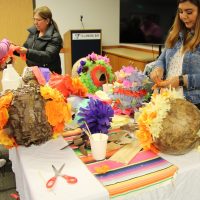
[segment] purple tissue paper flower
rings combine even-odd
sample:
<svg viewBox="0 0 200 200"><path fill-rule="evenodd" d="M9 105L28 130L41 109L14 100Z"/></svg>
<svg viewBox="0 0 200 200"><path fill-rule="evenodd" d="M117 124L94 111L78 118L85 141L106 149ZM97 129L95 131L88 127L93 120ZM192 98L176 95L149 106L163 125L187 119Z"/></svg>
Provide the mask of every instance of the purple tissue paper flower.
<svg viewBox="0 0 200 200"><path fill-rule="evenodd" d="M80 127L83 128L87 129L84 122L86 122L89 128L91 133L102 133L107 134L110 127L110 123L111 123L114 112L111 106L108 104L97 99L94 99L90 98L90 100L88 104L85 108L80 108L78 114L80 116L80 120L79 118L78 122L80 125L81 123Z"/></svg>

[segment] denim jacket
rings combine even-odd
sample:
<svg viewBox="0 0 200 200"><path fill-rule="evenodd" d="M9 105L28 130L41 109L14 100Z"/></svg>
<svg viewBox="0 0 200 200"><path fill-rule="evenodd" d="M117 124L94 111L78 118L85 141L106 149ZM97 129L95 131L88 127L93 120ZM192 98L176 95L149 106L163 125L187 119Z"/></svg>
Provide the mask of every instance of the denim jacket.
<svg viewBox="0 0 200 200"><path fill-rule="evenodd" d="M187 75L188 77L188 87L183 87L184 95L187 100L195 104L199 104L200 102L200 45L199 44L197 48L193 52L191 51L186 52L184 55L182 67L182 75ZM165 48L159 57L156 61L152 63L153 65L151 71L156 67L162 67L164 70L164 75L166 75L166 71L168 70L169 64L172 58L177 51L181 48L183 40L183 36L181 32L180 35L179 39L172 48Z"/></svg>

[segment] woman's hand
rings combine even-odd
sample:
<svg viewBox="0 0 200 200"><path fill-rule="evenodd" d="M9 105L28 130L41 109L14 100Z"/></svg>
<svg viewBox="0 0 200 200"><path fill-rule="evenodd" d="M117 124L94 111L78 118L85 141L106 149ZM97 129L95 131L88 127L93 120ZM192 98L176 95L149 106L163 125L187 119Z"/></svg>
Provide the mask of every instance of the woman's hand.
<svg viewBox="0 0 200 200"><path fill-rule="evenodd" d="M22 54L27 54L27 48L23 47L21 47L19 46L16 50L17 53Z"/></svg>
<svg viewBox="0 0 200 200"><path fill-rule="evenodd" d="M177 76L173 76L175 77L171 77L163 81L158 82L156 85L158 86L156 87L165 88L171 88L169 87L174 88L180 87L179 86L179 77Z"/></svg>
<svg viewBox="0 0 200 200"><path fill-rule="evenodd" d="M157 67L150 73L150 77L153 82L157 84L158 83L161 81L162 81L163 77L164 71L161 67Z"/></svg>
<svg viewBox="0 0 200 200"><path fill-rule="evenodd" d="M175 88L179 87L179 76L173 76L175 77L171 77L163 81L157 83L156 86L162 88L167 88L172 87L170 88ZM186 87L188 86L188 79L187 75L183 75L183 80L185 88Z"/></svg>

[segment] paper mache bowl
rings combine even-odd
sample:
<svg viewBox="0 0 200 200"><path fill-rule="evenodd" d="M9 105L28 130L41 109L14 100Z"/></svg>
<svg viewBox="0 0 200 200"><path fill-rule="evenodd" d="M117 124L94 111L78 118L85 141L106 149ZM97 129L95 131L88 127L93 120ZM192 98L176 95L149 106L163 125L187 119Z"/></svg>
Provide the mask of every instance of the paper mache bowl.
<svg viewBox="0 0 200 200"><path fill-rule="evenodd" d="M15 90L8 90L3 93L0 97L0 144L4 145L7 149L18 145L29 146L33 144L37 145L41 144L54 137L55 137L62 132L64 128L64 124L71 120L71 112L70 105L66 101L63 95L59 91L48 86L47 85L43 86L39 85L30 70L28 72L29 74L24 77L26 80L24 86Z"/></svg>
<svg viewBox="0 0 200 200"><path fill-rule="evenodd" d="M174 90L166 90L160 94L152 95L151 101L144 106L140 108L137 120L139 126L139 130L136 133L137 138L139 139L144 149L151 149L154 151L159 151L168 154L172 154L177 155L184 154L188 152L199 145L200 139L200 111L195 105L184 99L184 97L178 92Z"/></svg>

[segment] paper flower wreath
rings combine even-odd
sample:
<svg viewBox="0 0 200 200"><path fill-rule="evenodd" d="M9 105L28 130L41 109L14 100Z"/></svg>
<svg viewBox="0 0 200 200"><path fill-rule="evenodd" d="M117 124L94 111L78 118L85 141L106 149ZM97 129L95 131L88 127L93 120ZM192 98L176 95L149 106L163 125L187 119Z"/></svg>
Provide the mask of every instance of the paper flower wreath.
<svg viewBox="0 0 200 200"><path fill-rule="evenodd" d="M109 59L105 56L98 55L94 53L90 54L87 57L80 61L80 65L77 70L78 75L79 74L81 82L88 88L88 92L93 94L94 93L98 90L102 89L102 85L106 83L112 83L114 76L112 72L112 68L109 63Z"/></svg>

